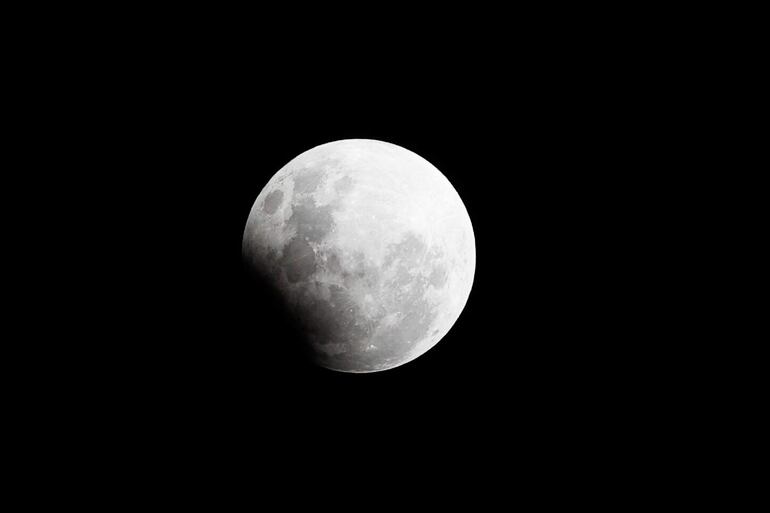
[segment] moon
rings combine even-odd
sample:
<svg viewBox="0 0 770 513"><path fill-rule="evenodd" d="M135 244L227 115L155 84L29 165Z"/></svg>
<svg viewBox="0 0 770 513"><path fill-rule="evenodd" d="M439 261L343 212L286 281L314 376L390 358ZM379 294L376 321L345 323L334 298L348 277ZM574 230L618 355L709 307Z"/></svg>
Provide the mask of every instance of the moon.
<svg viewBox="0 0 770 513"><path fill-rule="evenodd" d="M475 269L475 241L471 221L462 200L447 178L424 158L400 146L376 140L354 139L326 143L304 152L281 168L258 195L246 223L242 244L243 257L248 267L269 281L294 315L316 363L331 370L355 373L375 372L395 368L424 354L447 334L464 309L472 287Z"/></svg>

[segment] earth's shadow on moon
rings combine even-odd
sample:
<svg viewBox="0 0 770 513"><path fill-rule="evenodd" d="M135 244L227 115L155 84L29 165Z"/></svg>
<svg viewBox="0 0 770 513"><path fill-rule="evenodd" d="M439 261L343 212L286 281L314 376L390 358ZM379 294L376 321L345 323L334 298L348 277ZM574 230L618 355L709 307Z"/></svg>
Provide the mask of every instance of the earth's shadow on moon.
<svg viewBox="0 0 770 513"><path fill-rule="evenodd" d="M254 349L256 361L260 372L271 374L290 374L314 372L319 368L314 361L314 356L306 341L306 337L296 316L285 301L285 297L274 285L269 277L252 269L244 262L242 267L245 278L243 282L243 293L245 300L244 318L241 319L245 333L258 333L259 342ZM254 319L259 319L260 325L245 326Z"/></svg>
<svg viewBox="0 0 770 513"><path fill-rule="evenodd" d="M319 379L324 382L332 384L337 383L342 384L362 375L381 380L383 374L399 374L405 371L400 365L385 372L353 373L330 369L320 364L317 355L308 342L308 336L302 316L288 306L285 294L278 289L271 278L263 272L258 272L244 261L242 267L244 278L241 282L243 300L241 304L243 308L240 321L242 334L257 334L257 344L251 339L242 341L249 349L250 359L260 374L280 377L279 382L286 378L299 376ZM259 319L257 326L252 324L254 318Z"/></svg>

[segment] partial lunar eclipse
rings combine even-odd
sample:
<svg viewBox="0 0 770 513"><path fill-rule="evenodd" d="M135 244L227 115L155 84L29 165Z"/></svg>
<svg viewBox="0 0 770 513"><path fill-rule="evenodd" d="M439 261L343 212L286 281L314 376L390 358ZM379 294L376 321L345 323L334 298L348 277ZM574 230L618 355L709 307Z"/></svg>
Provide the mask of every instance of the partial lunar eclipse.
<svg viewBox="0 0 770 513"><path fill-rule="evenodd" d="M277 289L296 319L319 366L346 372L372 372L390 369L410 361L425 353L447 334L467 303L473 281L475 266L475 242L470 218L457 192L442 173L419 155L396 145L374 140L355 139L337 141L317 146L296 157L277 172L259 194L248 217L243 238L243 254L248 266L266 278Z"/></svg>

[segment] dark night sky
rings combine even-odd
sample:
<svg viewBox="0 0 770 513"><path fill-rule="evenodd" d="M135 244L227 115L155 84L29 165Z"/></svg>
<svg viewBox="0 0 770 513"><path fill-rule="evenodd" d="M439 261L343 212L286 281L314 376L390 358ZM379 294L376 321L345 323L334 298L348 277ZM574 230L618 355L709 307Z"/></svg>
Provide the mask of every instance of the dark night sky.
<svg viewBox="0 0 770 513"><path fill-rule="evenodd" d="M719 422L745 429L740 417L714 408L715 400L738 404L744 390L728 390L730 364L717 361L739 343L734 333L706 333L729 317L710 314L738 297L720 294L713 282L743 279L720 251L742 258L737 230L750 216L731 221L729 199L742 198L749 181L731 195L709 190L741 171L734 154L723 162L705 162L728 147L710 142L741 127L717 119L718 110L757 115L719 81L743 88L742 76L714 65L721 58L738 70L749 53L730 47L728 28L744 24L698 18L709 7L665 8L543 4L490 6L482 3L409 4L360 2L352 6L271 2L241 5L200 4L98 7L33 5L27 19L9 15L7 72L9 121L9 159L5 196L24 205L10 207L6 225L26 238L8 243L5 253L32 266L6 265L6 279L23 283L22 291L8 290L8 350L7 395L22 408L6 411L12 482L25 501L90 502L153 504L191 502L203 510L293 509L339 507L441 510L484 512L513 507L560 511L585 505L672 504L654 493L682 490L683 502L719 493L723 473L741 465L720 465L718 441L730 455L748 454ZM315 367L304 359L293 327L272 297L249 280L241 258L242 234L252 204L269 179L293 157L319 144L346 138L375 138L410 149L435 165L456 188L472 220L477 252L474 284L464 311L448 334L422 357L394 369L370 374L346 374ZM736 233L733 247L711 233L715 228ZM30 357L22 361L11 354L18 345ZM30 188L15 185L16 176L33 182ZM716 41L704 49L705 33Z"/></svg>
<svg viewBox="0 0 770 513"><path fill-rule="evenodd" d="M386 459L429 454L435 463L445 458L493 456L503 461L544 461L573 452L585 460L591 447L625 437L647 421L637 413L650 406L666 363L666 348L647 320L662 313L653 301L654 265L663 256L647 245L644 223L656 214L644 191L661 182L662 168L651 165L647 151L657 137L649 128L653 99L626 63L629 53L588 42L578 48L569 41L492 31L473 44L455 38L445 44L359 46L348 41L334 47L275 50L275 41L245 32L221 30L213 39L175 40L147 48L135 74L119 66L104 80L105 105L97 117L120 129L99 135L106 162L118 162L115 185L102 195L111 212L103 233L114 233L114 217L122 218L140 243L129 245L118 239L107 253L121 255L121 315L131 311L129 319L102 318L110 348L101 350L100 373L113 384L104 402L134 408L140 425L147 421L164 431L183 459L212 456L217 450L277 464L301 453L315 462L376 452ZM253 201L273 174L292 158L315 145L346 138L372 138L398 144L426 158L447 176L464 201L475 230L477 262L474 285L465 310L448 335L425 355L397 369L366 375L341 374L314 367L301 360L292 328L270 297L250 285L240 259L242 232ZM208 440L203 453L186 453L184 447Z"/></svg>
<svg viewBox="0 0 770 513"><path fill-rule="evenodd" d="M324 66L306 68L298 63L266 73L244 71L201 80L189 91L180 80L168 93L168 117L152 130L165 161L147 174L167 224L158 232L164 258L156 269L171 292L159 313L165 334L157 351L169 381L181 380L194 394L188 398L229 417L280 431L284 418L323 418L321 430L348 422L381 423L447 422L485 432L519 410L530 422L596 414L605 416L638 390L627 378L637 370L641 327L630 321L633 306L622 297L641 271L627 266L631 252L639 251L626 236L631 224L622 205L632 201L636 156L622 153L628 142L616 125L625 107L589 86L563 85L568 76L538 73L535 64L525 72L511 73L502 67L468 76L450 59L437 68L394 67L384 79L377 65L347 76L342 66L331 74ZM398 144L427 158L449 178L463 199L473 223L477 248L477 266L473 290L464 312L450 333L426 355L398 369L370 375L345 375L307 366L293 348L291 328L268 297L249 287L239 259L242 230L253 201L269 178L292 157L318 144L345 138L374 138Z"/></svg>

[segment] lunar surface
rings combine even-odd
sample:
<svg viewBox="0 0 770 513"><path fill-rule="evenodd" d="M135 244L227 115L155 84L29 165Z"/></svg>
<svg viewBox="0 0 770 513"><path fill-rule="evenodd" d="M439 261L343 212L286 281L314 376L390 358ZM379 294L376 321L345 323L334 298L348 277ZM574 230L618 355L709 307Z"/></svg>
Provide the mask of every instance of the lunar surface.
<svg viewBox="0 0 770 513"><path fill-rule="evenodd" d="M401 147L380 141L356 139L331 142L308 150L289 162L272 177L255 201L246 224L242 248L247 265L271 282L294 314L319 366L343 372L376 372L399 366L422 355L444 337L461 314L471 291L475 267L475 242L470 218L457 192L441 172L420 156Z"/></svg>

